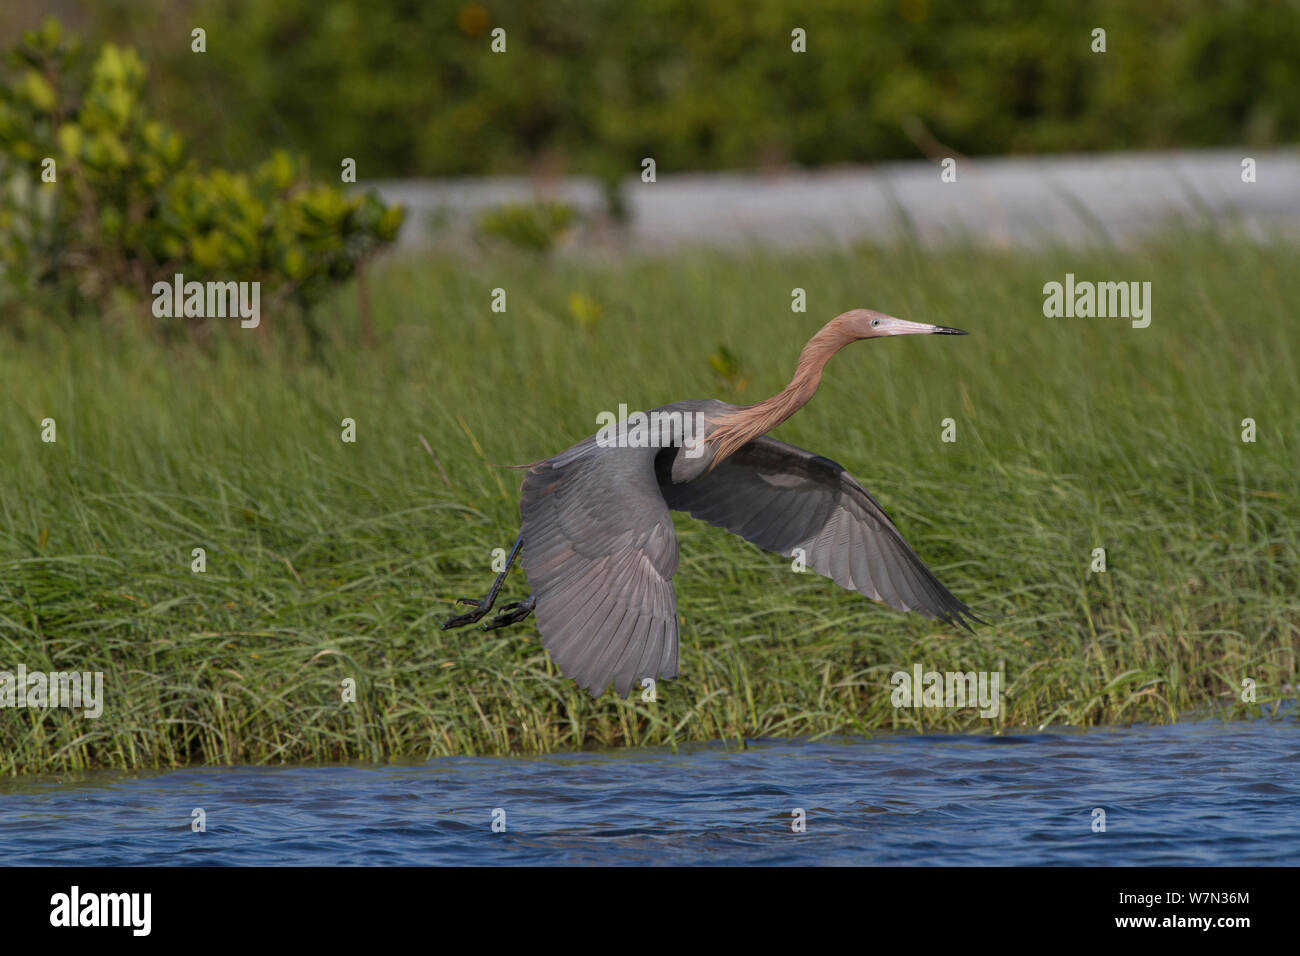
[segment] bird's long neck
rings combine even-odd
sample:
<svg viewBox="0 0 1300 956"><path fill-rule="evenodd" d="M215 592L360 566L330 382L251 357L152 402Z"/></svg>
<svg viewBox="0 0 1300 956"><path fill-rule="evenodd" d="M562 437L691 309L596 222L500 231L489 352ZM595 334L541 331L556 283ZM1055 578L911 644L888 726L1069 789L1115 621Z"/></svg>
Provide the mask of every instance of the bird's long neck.
<svg viewBox="0 0 1300 956"><path fill-rule="evenodd" d="M716 419L709 440L717 449L713 459L714 466L745 444L779 426L806 404L817 391L825 365L835 353L855 339L838 320L833 320L813 336L801 352L796 371L789 384L777 394L759 403L741 408Z"/></svg>

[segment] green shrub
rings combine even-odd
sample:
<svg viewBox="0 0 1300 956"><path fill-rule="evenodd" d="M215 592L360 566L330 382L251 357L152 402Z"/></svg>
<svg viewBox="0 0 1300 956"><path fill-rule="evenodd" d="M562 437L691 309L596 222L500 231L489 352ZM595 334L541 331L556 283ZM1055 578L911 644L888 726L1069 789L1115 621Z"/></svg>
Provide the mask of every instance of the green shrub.
<svg viewBox="0 0 1300 956"><path fill-rule="evenodd" d="M548 253L576 220L576 210L568 204L548 201L530 203L507 203L486 210L479 216L478 229L483 236L499 239L515 247L540 254Z"/></svg>
<svg viewBox="0 0 1300 956"><path fill-rule="evenodd" d="M401 207L386 207L374 194L347 195L338 187L310 183L304 161L279 150L249 171L202 170L188 157L181 136L149 116L142 96L147 70L136 52L107 43L85 70L77 43L65 40L58 22L50 19L40 29L27 32L8 58L8 75L0 93L0 320L20 307L54 299L72 316L102 311L121 290L134 298L147 298L154 283L182 273L186 280L259 281L264 302L269 295L306 310L329 283L351 276L368 257L395 238L404 217Z"/></svg>

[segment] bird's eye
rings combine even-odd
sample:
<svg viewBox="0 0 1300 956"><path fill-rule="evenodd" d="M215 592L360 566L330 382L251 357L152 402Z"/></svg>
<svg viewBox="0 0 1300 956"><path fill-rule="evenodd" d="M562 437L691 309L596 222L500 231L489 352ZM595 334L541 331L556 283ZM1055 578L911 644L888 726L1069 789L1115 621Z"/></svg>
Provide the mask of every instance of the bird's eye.
<svg viewBox="0 0 1300 956"><path fill-rule="evenodd" d="M878 328L880 325L880 319L873 319L870 324L874 328Z"/></svg>

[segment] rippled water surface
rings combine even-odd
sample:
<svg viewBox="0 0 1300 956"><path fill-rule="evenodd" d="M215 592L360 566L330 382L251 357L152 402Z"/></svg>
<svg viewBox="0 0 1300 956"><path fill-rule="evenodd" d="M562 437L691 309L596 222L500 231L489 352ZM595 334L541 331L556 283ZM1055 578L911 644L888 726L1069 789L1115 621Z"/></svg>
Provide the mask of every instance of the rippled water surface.
<svg viewBox="0 0 1300 956"><path fill-rule="evenodd" d="M1284 719L986 737L939 735L833 739L814 742L757 740L743 750L715 746L526 758L447 758L412 767L243 767L0 782L0 861L10 864L786 864L1300 864L1300 722ZM807 832L791 833L792 809L806 810ZM206 833L191 831L192 809L206 811ZM506 833L492 833L493 809L505 810ZM1094 808L1104 808L1106 831L1093 833Z"/></svg>

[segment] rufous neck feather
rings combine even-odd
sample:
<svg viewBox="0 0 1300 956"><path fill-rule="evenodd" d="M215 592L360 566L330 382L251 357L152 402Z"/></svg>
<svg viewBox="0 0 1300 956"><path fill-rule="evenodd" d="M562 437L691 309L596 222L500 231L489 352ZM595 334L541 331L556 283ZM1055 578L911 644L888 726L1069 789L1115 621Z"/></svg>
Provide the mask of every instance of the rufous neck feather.
<svg viewBox="0 0 1300 956"><path fill-rule="evenodd" d="M789 384L779 393L759 403L741 408L716 419L709 440L717 450L713 460L714 466L747 443L779 426L801 408L817 391L825 365L834 354L858 337L849 330L842 315L828 323L812 337L801 352L796 371Z"/></svg>

